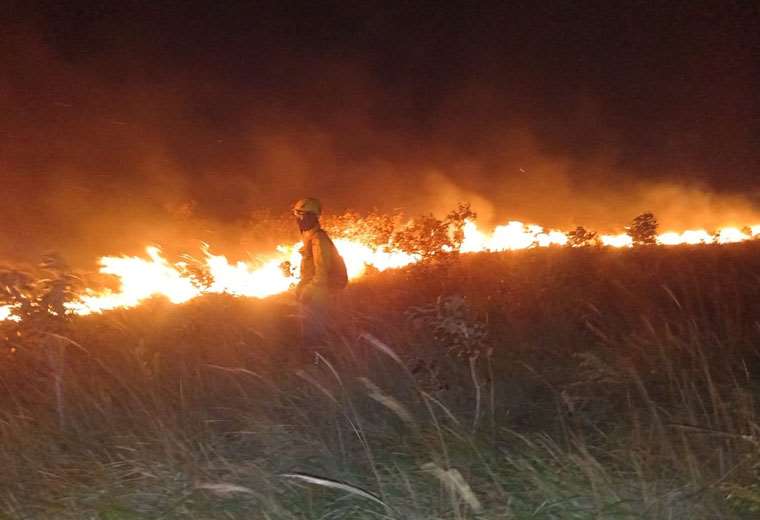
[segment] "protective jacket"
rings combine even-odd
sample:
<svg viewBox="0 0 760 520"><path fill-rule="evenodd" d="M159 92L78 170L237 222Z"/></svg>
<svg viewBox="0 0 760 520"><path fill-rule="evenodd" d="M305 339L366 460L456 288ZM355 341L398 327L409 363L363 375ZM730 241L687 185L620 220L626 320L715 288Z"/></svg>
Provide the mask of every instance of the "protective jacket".
<svg viewBox="0 0 760 520"><path fill-rule="evenodd" d="M300 269L300 280L297 289L300 301L319 303L326 302L331 290L343 289L347 281L345 265L332 241L323 229L316 227L302 233L303 245L301 251L302 257Z"/></svg>

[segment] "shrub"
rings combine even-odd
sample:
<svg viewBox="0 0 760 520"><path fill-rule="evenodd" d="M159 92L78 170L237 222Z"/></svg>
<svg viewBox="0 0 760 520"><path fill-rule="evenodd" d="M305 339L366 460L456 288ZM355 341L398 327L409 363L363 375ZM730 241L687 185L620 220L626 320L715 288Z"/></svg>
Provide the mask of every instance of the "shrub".
<svg viewBox="0 0 760 520"><path fill-rule="evenodd" d="M626 227L626 232L632 239L634 245L651 245L656 243L658 223L653 213L649 212L646 212L634 218L630 226Z"/></svg>

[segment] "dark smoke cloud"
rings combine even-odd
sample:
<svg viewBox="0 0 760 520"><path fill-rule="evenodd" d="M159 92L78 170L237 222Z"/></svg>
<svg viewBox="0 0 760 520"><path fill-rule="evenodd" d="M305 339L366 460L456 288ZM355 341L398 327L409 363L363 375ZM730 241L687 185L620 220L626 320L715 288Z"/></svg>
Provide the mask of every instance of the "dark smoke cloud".
<svg viewBox="0 0 760 520"><path fill-rule="evenodd" d="M514 217L556 227L587 226L613 230L647 209L657 212L666 227L711 226L760 220L754 180L760 166L757 80L758 12L735 7L697 9L675 3L645 7L467 10L323 5L304 11L285 4L211 8L198 2L167 3L163 8L126 2L109 7L52 3L10 12L0 48L0 258L33 259L51 248L84 265L100 253L136 253L150 241L185 248L205 239L222 249L243 250L283 238L249 234L261 208L282 214L296 197L319 195L331 211L404 208L408 212L444 212L461 200L470 200L488 224Z"/></svg>

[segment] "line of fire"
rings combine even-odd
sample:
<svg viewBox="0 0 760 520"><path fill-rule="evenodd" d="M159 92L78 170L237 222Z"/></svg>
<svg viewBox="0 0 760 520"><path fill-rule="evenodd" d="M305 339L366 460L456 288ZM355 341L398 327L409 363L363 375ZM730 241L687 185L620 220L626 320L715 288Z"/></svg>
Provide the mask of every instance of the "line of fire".
<svg viewBox="0 0 760 520"><path fill-rule="evenodd" d="M724 245L760 239L760 223L743 227L727 226L711 231L703 229L657 232L658 222L652 213L644 213L635 218L622 234L601 234L579 227L568 232L513 220L485 231L478 226L468 204L463 204L441 221L429 215L400 225L401 232L381 234L368 229L366 220L353 213L349 218L336 218L330 228L335 237L335 245L345 261L349 279L356 280L367 273L402 268L442 254L492 253L536 248L589 247L612 248L629 248L643 246ZM231 262L226 256L213 254L208 244L201 244L202 257L198 259L187 255L175 263L165 258L158 246L145 247L146 256L105 256L98 258L99 272L116 280L118 289L83 288L76 298L64 304L65 312L74 315L87 315L120 308L131 308L150 298L163 297L176 305L205 294L226 294L243 297L264 298L286 292L298 283L302 243L278 245L274 253L255 256L254 260ZM0 306L0 321L21 319L15 312L19 304L7 303ZM379 220L387 226L394 218L390 216L381 216Z"/></svg>

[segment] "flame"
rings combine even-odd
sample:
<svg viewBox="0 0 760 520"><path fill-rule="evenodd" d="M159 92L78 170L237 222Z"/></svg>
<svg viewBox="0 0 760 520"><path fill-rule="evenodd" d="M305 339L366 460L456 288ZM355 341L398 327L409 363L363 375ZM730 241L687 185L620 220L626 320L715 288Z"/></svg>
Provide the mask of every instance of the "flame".
<svg viewBox="0 0 760 520"><path fill-rule="evenodd" d="M464 253L488 251L493 252L524 249L532 247L547 247L553 245L564 246L568 241L566 233L553 230L545 232L541 226L532 224L526 225L518 221L510 221L505 225L497 226L489 236L479 230L474 222L467 220L464 226L464 239L459 251Z"/></svg>
<svg viewBox="0 0 760 520"><path fill-rule="evenodd" d="M633 247L633 242L632 237L627 234L623 233L624 234L610 235L601 235L600 238L602 245L607 246L618 248L627 247Z"/></svg>
<svg viewBox="0 0 760 520"><path fill-rule="evenodd" d="M201 291L193 282L191 278L184 277L181 268L183 264L172 265L162 257L158 248L152 246L145 249L150 260L133 257L102 257L99 262L101 266L99 271L104 274L114 275L120 279L120 292L106 290L99 293L89 290L76 302L69 302L66 307L74 313L82 315L123 307L134 307L144 300L159 295L165 296L173 303L183 303L199 295Z"/></svg>
<svg viewBox="0 0 760 520"><path fill-rule="evenodd" d="M295 265L300 265L300 244L289 248L282 246L278 248L281 258L268 260L258 267L239 261L232 266L225 257L212 255L206 251L206 265L213 280L212 284L203 292L218 293L225 293L240 296L263 298L287 291L293 282L293 278L285 274L280 266L283 261L288 260Z"/></svg>
<svg viewBox="0 0 760 520"><path fill-rule="evenodd" d="M689 244L693 245L698 244L708 244L713 242L713 236L704 229L697 230L687 230L680 233L671 231L661 234L657 237L657 243L665 245L672 245Z"/></svg>
<svg viewBox="0 0 760 520"><path fill-rule="evenodd" d="M111 309L135 307L150 297L163 296L173 303L183 303L206 293L225 293L237 296L264 298L285 292L298 282L297 272L301 261L300 250L302 243L278 246L274 254L248 262L244 261L230 262L225 256L212 254L207 245L202 249L204 256L200 262L203 271L208 274L207 282L202 283L187 262L170 263L155 246L146 248L146 257L106 256L99 259L100 273L115 276L119 281L118 291L86 289L75 301L65 303L69 312L79 315L98 313ZM541 226L514 221L495 227L490 233L479 229L475 222L469 220L464 223L460 253L511 251L536 247L567 246L568 235L558 230L545 230ZM367 241L337 238L333 241L346 263L349 279L356 279L364 275L370 266L379 271L403 267L418 262L421 257L400 250L390 245L373 245ZM713 233L700 229L681 231L668 231L657 236L656 243L665 246L688 244L725 244L760 238L760 224L746 228L724 227ZM632 237L626 234L599 235L599 241L603 246L621 248L633 246ZM10 305L0 306L0 321L9 320L20 321ZM282 264L286 261L290 262L291 272L283 271Z"/></svg>
<svg viewBox="0 0 760 520"><path fill-rule="evenodd" d="M104 257L100 259L100 273L117 276L121 282L118 293L108 290L98 292L89 290L76 301L67 303L66 308L74 314L87 315L117 308L135 307L145 300L157 296L163 296L173 303L183 303L204 293L225 293L237 296L263 298L285 292L299 280L295 274L286 275L281 266L284 261L288 261L297 269L300 264L302 243L289 246L278 246L276 256L256 263L238 262L231 264L225 256L211 254L208 248L204 248L204 266L211 280L210 285L204 287L189 273L186 262L169 263L155 246L146 248L148 258L130 257ZM354 279L363 275L369 265L381 271L392 268L398 268L419 261L419 257L399 251L388 251L380 247L373 248L361 243L345 239L336 239L334 244L345 261L349 278Z"/></svg>
<svg viewBox="0 0 760 520"><path fill-rule="evenodd" d="M716 236L715 242L722 244L734 243L741 242L747 240L751 238L750 236L739 229L732 227L727 227L719 230Z"/></svg>
<svg viewBox="0 0 760 520"><path fill-rule="evenodd" d="M345 239L336 239L334 242L340 254L344 258L349 279L356 279L365 273L367 266L371 266L380 271L382 271L393 268L400 268L419 261L420 259L418 255L409 254L401 251L389 251L381 247L374 248L356 241ZM300 257L298 263L300 266Z"/></svg>
<svg viewBox="0 0 760 520"><path fill-rule="evenodd" d="M8 320L13 321L20 321L19 317L13 314L14 305L2 305L0 308L0 321Z"/></svg>

